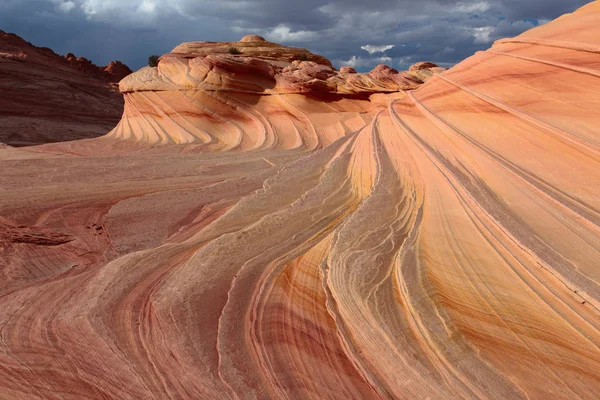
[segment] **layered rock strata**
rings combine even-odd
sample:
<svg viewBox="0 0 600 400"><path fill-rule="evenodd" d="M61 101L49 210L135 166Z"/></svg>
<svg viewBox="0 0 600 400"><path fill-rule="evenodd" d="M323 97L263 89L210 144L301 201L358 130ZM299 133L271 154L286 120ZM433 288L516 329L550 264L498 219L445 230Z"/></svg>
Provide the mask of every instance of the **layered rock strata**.
<svg viewBox="0 0 600 400"><path fill-rule="evenodd" d="M409 92L345 94L318 85L307 92L273 78L298 61L286 59L280 73L269 75L274 61L242 56L164 56L157 69L145 69L122 81L127 105L120 126L103 138L17 149L0 149L0 347L0 398L237 399L465 399L596 399L600 390L600 130L600 2L594 2L575 12L510 40L501 41ZM322 81L356 74L347 69ZM392 73L381 66L372 79ZM309 69L322 72L326 64L315 62Z"/></svg>

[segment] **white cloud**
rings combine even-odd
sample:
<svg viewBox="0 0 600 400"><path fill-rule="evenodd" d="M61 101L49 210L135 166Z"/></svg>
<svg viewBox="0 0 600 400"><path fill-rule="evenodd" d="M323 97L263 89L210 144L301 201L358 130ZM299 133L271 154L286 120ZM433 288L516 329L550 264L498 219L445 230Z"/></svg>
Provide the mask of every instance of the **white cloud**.
<svg viewBox="0 0 600 400"><path fill-rule="evenodd" d="M384 56L380 57L368 58L364 58L353 55L350 59L345 61L341 61L341 65L345 65L355 67L353 68L373 67L379 64L390 64L394 60L390 57Z"/></svg>
<svg viewBox="0 0 600 400"><path fill-rule="evenodd" d="M454 7L453 8L454 11L460 12L468 14L477 13L483 13L490 10L491 6L488 2L484 1L473 3L472 4L466 3L461 3Z"/></svg>
<svg viewBox="0 0 600 400"><path fill-rule="evenodd" d="M313 40L317 38L317 32L307 31L299 31L293 32L287 25L280 24L273 28L264 35L270 40L276 42L301 42L306 41Z"/></svg>
<svg viewBox="0 0 600 400"><path fill-rule="evenodd" d="M156 9L156 3L150 0L144 0L137 9L141 12L142 12L150 14L153 13Z"/></svg>
<svg viewBox="0 0 600 400"><path fill-rule="evenodd" d="M341 62L345 65L353 67L357 67L358 61L359 61L357 57L354 54L349 60Z"/></svg>
<svg viewBox="0 0 600 400"><path fill-rule="evenodd" d="M181 1L177 0L170 1L162 0L68 0L81 8L87 19L93 21L100 21L109 23L115 25L140 26L144 26L155 23L156 19L161 17L165 21L172 18L181 18L186 16L180 11Z"/></svg>
<svg viewBox="0 0 600 400"><path fill-rule="evenodd" d="M395 45L382 45L378 46L374 45L365 45L360 48L366 51L370 54L372 54L381 52L382 53L395 47Z"/></svg>
<svg viewBox="0 0 600 400"><path fill-rule="evenodd" d="M62 11L66 13L70 11L75 7L75 3L71 1L64 1L66 2L61 2L58 6L58 8Z"/></svg>
<svg viewBox="0 0 600 400"><path fill-rule="evenodd" d="M490 35L491 35L495 28L496 27L490 26L486 26L488 27L483 27L473 28L474 42L476 44L484 44L491 43L493 40Z"/></svg>
<svg viewBox="0 0 600 400"><path fill-rule="evenodd" d="M264 35L270 40L276 42L293 42L308 41L316 39L318 35L317 32L309 31L298 31L292 32L290 28L284 24L280 24L273 28Z"/></svg>

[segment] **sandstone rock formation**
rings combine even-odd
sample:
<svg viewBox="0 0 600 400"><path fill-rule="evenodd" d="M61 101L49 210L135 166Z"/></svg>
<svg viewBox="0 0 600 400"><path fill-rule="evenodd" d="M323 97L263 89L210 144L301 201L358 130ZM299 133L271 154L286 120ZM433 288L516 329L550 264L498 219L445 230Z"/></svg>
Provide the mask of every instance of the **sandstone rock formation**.
<svg viewBox="0 0 600 400"><path fill-rule="evenodd" d="M16 146L21 146L101 136L117 124L122 114L123 100L113 85L131 72L128 67L117 61L103 67L98 67L85 58L77 57L70 53L63 57L46 48L35 47L18 36L0 31L0 142Z"/></svg>
<svg viewBox="0 0 600 400"><path fill-rule="evenodd" d="M336 71L328 60L305 49L285 47L265 40L258 36L246 36L238 42L193 42L180 44L172 52L161 57L157 67L145 67L122 80L119 85L125 99L125 111L121 123L108 135L113 138L137 138L138 142L152 143L199 143L209 150L218 150L238 148L242 150L258 147L291 141L301 147L307 144L302 140L298 141L299 133L290 138L285 135L275 138L268 121L256 111L254 104L244 104L251 98L267 103L272 102L266 95L277 95L276 99L292 99L294 94L302 94L314 100L328 99L327 104L336 99L347 101L350 95L366 98L383 93L397 93L401 90L415 89L435 73L444 70L436 66L422 68L420 76L411 71L399 72L382 64L369 73L360 73L343 66L340 72ZM272 107L281 109L283 113L293 113L294 105L281 107L278 100ZM355 102L359 115L364 104L369 110L375 101ZM214 136L240 137L241 142L219 139ZM334 138L346 133L347 127L339 126ZM231 47L237 49L241 54L230 54ZM218 122L221 126L217 129L212 122ZM221 111L225 107L236 111ZM243 121L237 121L239 116L244 116ZM211 120L206 120L205 115L209 115Z"/></svg>
<svg viewBox="0 0 600 400"><path fill-rule="evenodd" d="M109 82L118 82L133 72L126 65L119 61L112 61L106 66L97 66L87 59L83 57L78 57L69 52L64 58L73 67L80 71L84 72L86 75L105 80Z"/></svg>
<svg viewBox="0 0 600 400"><path fill-rule="evenodd" d="M250 35L243 38L238 42L192 42L180 44L172 52L161 57L158 67L145 68L129 76L120 82L121 92L172 91L186 89L209 91L272 94L308 93L317 94L329 93L346 95L355 94L367 94L415 89L434 74L444 70L433 63L421 63L419 70L400 72L383 65L379 66L367 74L359 74L351 67L342 67L340 72L336 71L328 60L305 49L285 46L270 42L259 36Z"/></svg>
<svg viewBox="0 0 600 400"><path fill-rule="evenodd" d="M371 74L329 73L324 63L306 64L266 59L224 55L187 58L173 54L163 57L157 69L147 68L124 80L126 106L122 122L103 138L23 148L0 148L0 384L1 398L236 399L573 399L596 399L600 390L600 78L600 2L594 2L575 12L511 40L502 41L409 92L388 92L387 82L402 74L380 67ZM331 78L348 81L342 74L360 76L366 87L362 95L328 91ZM314 90L297 93L306 76L316 76ZM366 93L374 81L382 82L382 93ZM285 85L273 77L290 73Z"/></svg>

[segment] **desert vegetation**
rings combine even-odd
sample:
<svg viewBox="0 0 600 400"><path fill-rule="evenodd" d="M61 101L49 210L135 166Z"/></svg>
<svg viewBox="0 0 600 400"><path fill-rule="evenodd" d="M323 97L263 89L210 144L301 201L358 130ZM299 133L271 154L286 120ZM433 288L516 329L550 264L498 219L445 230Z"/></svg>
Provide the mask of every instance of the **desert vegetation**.
<svg viewBox="0 0 600 400"><path fill-rule="evenodd" d="M153 67L157 67L158 65L159 60L160 56L156 55L152 55L148 57L148 66Z"/></svg>

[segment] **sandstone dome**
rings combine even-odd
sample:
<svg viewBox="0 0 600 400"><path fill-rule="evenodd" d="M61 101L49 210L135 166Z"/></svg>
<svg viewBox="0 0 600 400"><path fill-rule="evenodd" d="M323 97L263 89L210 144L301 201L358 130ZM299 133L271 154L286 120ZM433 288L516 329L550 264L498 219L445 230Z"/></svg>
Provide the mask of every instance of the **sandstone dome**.
<svg viewBox="0 0 600 400"><path fill-rule="evenodd" d="M438 68L438 65L434 63L425 61L426 62L419 62L412 65L409 68L410 71L423 70L425 69Z"/></svg>
<svg viewBox="0 0 600 400"><path fill-rule="evenodd" d="M380 64L373 68L370 73L375 75L380 74L397 74L399 71L393 68L392 68L385 64Z"/></svg>
<svg viewBox="0 0 600 400"><path fill-rule="evenodd" d="M340 73L342 73L355 74L356 72L355 68L351 66L342 66L340 69Z"/></svg>
<svg viewBox="0 0 600 400"><path fill-rule="evenodd" d="M266 41L262 36L254 35L247 35L240 39L240 42L264 42Z"/></svg>

